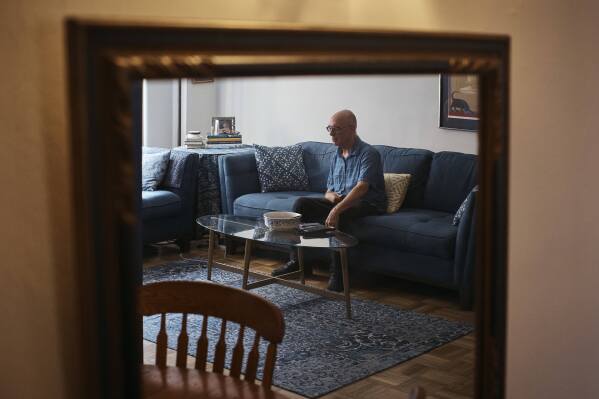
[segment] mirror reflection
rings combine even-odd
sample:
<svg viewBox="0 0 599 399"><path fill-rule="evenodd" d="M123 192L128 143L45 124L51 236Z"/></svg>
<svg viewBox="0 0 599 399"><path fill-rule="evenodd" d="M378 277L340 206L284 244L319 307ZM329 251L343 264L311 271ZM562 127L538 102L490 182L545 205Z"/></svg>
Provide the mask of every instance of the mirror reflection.
<svg viewBox="0 0 599 399"><path fill-rule="evenodd" d="M456 398L473 397L474 349L473 275L474 271L479 99L477 76L463 75L370 75L366 76L334 76L153 80L143 81L142 214L143 276L148 304L163 289L171 295L172 314L153 303L143 312L144 364L207 370L232 378L235 392L250 392L258 382L282 397L406 397L415 386L423 387L431 397ZM225 291L213 291L204 284L172 286L171 281L212 281ZM275 324L284 319L283 331L258 328L267 321ZM245 304L242 311L233 312L228 297ZM180 303L193 303L194 311L188 306L182 314ZM149 375L156 372L148 366L143 371ZM245 305L257 301L254 309Z"/></svg>

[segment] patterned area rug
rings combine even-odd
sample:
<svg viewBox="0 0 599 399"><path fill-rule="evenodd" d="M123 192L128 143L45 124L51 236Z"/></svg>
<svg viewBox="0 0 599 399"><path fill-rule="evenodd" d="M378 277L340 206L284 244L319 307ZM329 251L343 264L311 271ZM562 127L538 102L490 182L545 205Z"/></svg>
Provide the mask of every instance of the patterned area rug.
<svg viewBox="0 0 599 399"><path fill-rule="evenodd" d="M251 291L266 298L279 306L284 313L286 328L284 341L279 347L274 377L274 385L310 398L315 398L422 354L471 332L471 325L411 311L406 311L371 301L352 299L353 320L346 320L344 302L329 299L274 283ZM146 269L144 273L144 283L168 280L206 280L205 260L190 261L177 261ZM241 275L214 268L213 281L236 287L241 287ZM188 353L193 356L201 325L201 316L188 318L188 330L190 346ZM154 342L159 329L160 320L159 316L144 317L144 339ZM167 322L170 349L175 347L181 323L180 315L168 315ZM219 335L220 323L217 319L209 323L209 353L214 354L214 347ZM228 326L227 349L235 345L237 332L232 323ZM250 348L254 336L246 333L246 347ZM261 348L261 361L263 361L266 348L264 343Z"/></svg>

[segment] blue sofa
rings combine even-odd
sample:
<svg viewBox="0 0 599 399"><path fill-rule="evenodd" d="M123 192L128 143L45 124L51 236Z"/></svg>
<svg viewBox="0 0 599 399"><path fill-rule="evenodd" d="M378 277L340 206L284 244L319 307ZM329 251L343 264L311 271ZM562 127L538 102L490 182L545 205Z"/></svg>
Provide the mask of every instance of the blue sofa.
<svg viewBox="0 0 599 399"><path fill-rule="evenodd" d="M141 215L142 219L142 243L147 244L176 239L182 251L188 251L195 227L195 214L199 160L198 154L184 151L171 150L170 159L166 174L170 175L175 183L164 180L155 191L142 191ZM143 153L151 153L165 151L169 149L154 147L143 147Z"/></svg>
<svg viewBox="0 0 599 399"><path fill-rule="evenodd" d="M359 268L383 274L405 278L459 291L461 305L466 308L471 306L472 300L475 241L475 197L469 203L458 225L452 225L454 214L476 184L477 159L475 155L452 152L433 152L422 149L414 149L375 145L381 156L385 173L408 173L412 175L406 199L402 207L397 213L366 217L350 224L348 232L358 238L360 243L350 251L350 268ZM303 148L303 159L309 179L309 192L281 192L261 193L254 153L228 155L219 159L219 169L223 212L246 216L261 216L264 212L276 210L290 210L299 196L320 197L325 192L330 163L337 148L331 144L312 142L299 143Z"/></svg>

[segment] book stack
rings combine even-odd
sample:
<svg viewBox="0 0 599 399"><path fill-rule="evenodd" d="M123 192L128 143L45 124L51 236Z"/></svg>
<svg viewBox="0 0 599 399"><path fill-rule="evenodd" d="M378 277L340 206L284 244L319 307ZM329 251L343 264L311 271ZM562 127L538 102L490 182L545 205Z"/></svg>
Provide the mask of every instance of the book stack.
<svg viewBox="0 0 599 399"><path fill-rule="evenodd" d="M220 133L216 134L207 136L207 144L220 144L218 145L227 144L242 144L242 138L241 134L227 133Z"/></svg>
<svg viewBox="0 0 599 399"><path fill-rule="evenodd" d="M205 142L199 131L191 131L186 135L186 139L184 140L184 144L186 148L191 149L204 148L205 146Z"/></svg>

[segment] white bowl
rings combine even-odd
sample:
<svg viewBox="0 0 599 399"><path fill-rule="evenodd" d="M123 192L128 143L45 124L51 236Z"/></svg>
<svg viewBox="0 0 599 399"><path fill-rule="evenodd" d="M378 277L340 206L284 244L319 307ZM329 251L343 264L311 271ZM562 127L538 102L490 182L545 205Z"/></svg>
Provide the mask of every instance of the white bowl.
<svg viewBox="0 0 599 399"><path fill-rule="evenodd" d="M293 230L298 228L300 223L301 218L301 214L292 212L273 211L275 212L268 212L263 215L265 224L269 229L277 231Z"/></svg>

